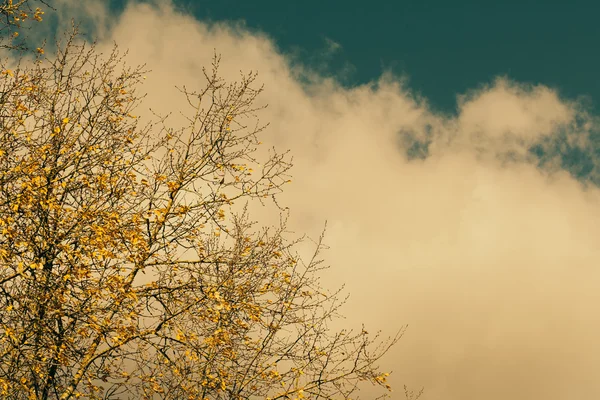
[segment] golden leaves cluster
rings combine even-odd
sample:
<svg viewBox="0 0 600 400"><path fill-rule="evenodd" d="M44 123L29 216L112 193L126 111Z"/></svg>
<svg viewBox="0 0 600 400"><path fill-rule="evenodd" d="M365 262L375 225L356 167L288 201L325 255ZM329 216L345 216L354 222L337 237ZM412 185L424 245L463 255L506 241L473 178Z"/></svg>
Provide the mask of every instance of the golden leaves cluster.
<svg viewBox="0 0 600 400"><path fill-rule="evenodd" d="M38 7L33 8L35 4L39 4L43 6L48 6L45 0L0 0L0 44L6 34L10 43L6 45L0 45L0 47L11 49L23 50L25 47L23 41L16 41L20 36L19 29L24 28L27 22L32 21L41 22L45 13L42 8ZM42 55L44 51L42 47L38 47L37 52Z"/></svg>
<svg viewBox="0 0 600 400"><path fill-rule="evenodd" d="M328 295L318 284L320 240L313 258L304 264L294 251L297 240L287 240L284 219L279 227L255 229L245 210L236 214L232 206L277 195L288 180L289 156L271 151L265 160L255 157L261 127L250 123L259 109L253 106L262 88L255 88L256 74L242 75L241 81L228 84L217 75L219 59L215 57L212 70L203 72L207 84L199 92L182 91L190 107L187 126L174 130L165 116L144 125L136 114L143 111L139 86L146 70L126 67L116 48L105 60L92 48L77 43L75 32L58 49L56 59L41 62L28 69L7 70L0 77L0 89L3 114L0 124L0 359L0 390L4 397L18 399L121 398L164 399L348 398L362 380L386 387L385 378L374 363L398 340L398 335L371 351L373 340L361 333L331 332L327 324L339 310L338 291Z"/></svg>

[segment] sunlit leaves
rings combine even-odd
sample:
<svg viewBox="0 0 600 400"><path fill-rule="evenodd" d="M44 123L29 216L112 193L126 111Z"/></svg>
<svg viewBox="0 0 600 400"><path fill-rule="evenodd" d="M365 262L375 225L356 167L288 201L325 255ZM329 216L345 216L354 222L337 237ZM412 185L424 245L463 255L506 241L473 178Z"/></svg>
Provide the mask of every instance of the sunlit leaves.
<svg viewBox="0 0 600 400"><path fill-rule="evenodd" d="M285 223L270 229L256 229L245 211L237 214L232 206L277 195L288 180L287 172L291 166L288 156L271 151L266 159L254 158L261 126L248 124L258 110L253 105L261 90L255 87L256 74L243 75L240 81L228 85L217 75L218 57L211 72L203 71L207 86L198 92L182 91L190 106L188 124L182 129L173 129L165 117L143 126L136 114L143 111L138 85L144 80L144 68L126 68L116 49L105 59L76 41L72 34L53 60L42 61L27 69L3 70L0 81L3 116L0 128L0 311L0 390L7 398L157 398L176 399L325 398L348 398L362 379L384 387L388 384L374 364L399 337L370 350L373 340L361 333L330 332L327 322L338 315L338 291L328 295L318 283L320 240L313 258L304 264L293 250L297 242L286 238Z"/></svg>
<svg viewBox="0 0 600 400"><path fill-rule="evenodd" d="M41 22L45 13L40 7L33 8L32 4L40 4L47 5L44 0L2 0L0 3L0 27L0 44L4 38L2 35L9 35L9 44L4 45L0 45L0 47L11 49L24 49L24 45L15 41L19 36L19 31L16 29L25 28L28 22L32 20L37 22Z"/></svg>

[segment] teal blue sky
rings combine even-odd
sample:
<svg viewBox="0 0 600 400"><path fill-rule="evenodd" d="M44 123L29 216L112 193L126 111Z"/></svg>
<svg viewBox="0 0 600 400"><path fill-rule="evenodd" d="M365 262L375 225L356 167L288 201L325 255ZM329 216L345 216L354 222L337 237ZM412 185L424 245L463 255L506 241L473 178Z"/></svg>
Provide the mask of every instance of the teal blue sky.
<svg viewBox="0 0 600 400"><path fill-rule="evenodd" d="M505 76L520 83L542 84L554 89L564 98L581 101L597 116L600 112L600 53L597 46L600 41L600 2L573 1L567 2L461 0L452 2L440 0L303 1L175 0L178 6L204 21L235 21L244 23L247 28L265 33L273 39L280 51L291 56L291 60L313 67L323 74L335 77L345 85L352 86L377 80L385 71L406 78L408 88L425 99L433 110L449 113L457 112L457 95L490 83L498 76ZM600 182L595 160L600 156L600 140L595 132L590 132L591 146L585 149L570 146L559 136L531 148L531 152L544 164L556 152L561 153L562 167L583 181ZM426 153L427 144L416 143L413 148Z"/></svg>
<svg viewBox="0 0 600 400"><path fill-rule="evenodd" d="M408 77L411 89L427 98L432 108L453 113L456 107L456 95L488 82L500 74L520 82L547 85L558 90L561 95L570 98L589 96L595 109L599 111L600 97L600 53L597 46L600 41L600 3L519 1L520 2L467 0L449 2L440 0L304 1L177 0L178 5L193 13L200 20L225 21L244 21L249 28L262 31L271 36L283 52L293 54L303 63L312 63L323 72L336 76L345 84L352 85L377 79L384 70ZM325 55L329 39L341 47L333 54Z"/></svg>
<svg viewBox="0 0 600 400"><path fill-rule="evenodd" d="M555 90L565 100L576 100L595 116L600 115L600 53L597 46L600 41L600 2L585 0L542 2L529 0L513 1L372 0L368 1L264 0L254 1L232 0L173 0L176 7L204 22L242 24L246 29L267 35L290 62L308 66L323 75L333 77L342 84L349 87L376 81L386 72L405 80L407 89L417 96L425 99L432 111L457 114L457 96L492 83L496 77L506 77L520 84L545 85ZM563 168L581 180L600 184L600 134L592 130L585 133L590 139L586 148L572 146L560 133L532 146L530 151L542 165L559 153ZM408 157L427 157L428 143L416 143L408 146ZM126 0L108 0L111 10L117 16L125 8Z"/></svg>

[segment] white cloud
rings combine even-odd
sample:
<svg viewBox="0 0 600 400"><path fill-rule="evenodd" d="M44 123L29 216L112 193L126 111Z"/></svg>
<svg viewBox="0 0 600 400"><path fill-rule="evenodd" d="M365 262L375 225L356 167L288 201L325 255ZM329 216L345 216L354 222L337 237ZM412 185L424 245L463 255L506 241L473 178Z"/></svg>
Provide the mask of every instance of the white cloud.
<svg viewBox="0 0 600 400"><path fill-rule="evenodd" d="M508 134L531 139L550 134L559 126L570 123L574 116L574 111L569 105L560 100L554 91L544 86L528 87L511 82L504 78L498 78L492 87L485 87L481 90L475 91L468 96L461 96L459 101L461 130L466 134L481 133L487 136L498 137Z"/></svg>
<svg viewBox="0 0 600 400"><path fill-rule="evenodd" d="M337 52L342 48L341 44L332 39L328 37L325 37L325 42L327 50L328 53L332 54Z"/></svg>

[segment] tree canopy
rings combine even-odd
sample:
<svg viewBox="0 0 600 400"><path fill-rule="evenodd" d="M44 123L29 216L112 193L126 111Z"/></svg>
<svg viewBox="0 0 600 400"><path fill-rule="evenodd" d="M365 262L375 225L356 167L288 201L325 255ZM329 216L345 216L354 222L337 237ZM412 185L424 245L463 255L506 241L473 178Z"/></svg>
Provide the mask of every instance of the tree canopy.
<svg viewBox="0 0 600 400"><path fill-rule="evenodd" d="M19 399L123 398L148 399L354 399L361 381L391 389L376 363L399 338L402 332L385 340L364 331L332 331L328 325L344 302L339 291L328 292L319 285L321 239L316 242L314 257L303 261L294 249L300 239L287 239L284 213L278 227L260 227L249 216L244 202L273 200L289 181L290 156L271 149L263 160L256 155L263 126L257 124L255 101L261 90L253 73L242 75L238 82L225 82L219 75L219 57L215 56L212 67L204 70L205 86L197 90L180 90L188 103L185 128L172 129L168 118L156 114L152 122L142 123L134 113L144 106L141 90L146 67L128 67L117 48L105 58L93 46L78 40L76 28L57 47L55 56L41 56L27 66L9 69L4 61L0 66L0 393L4 398ZM17 3L8 2L0 10L6 16Z"/></svg>

